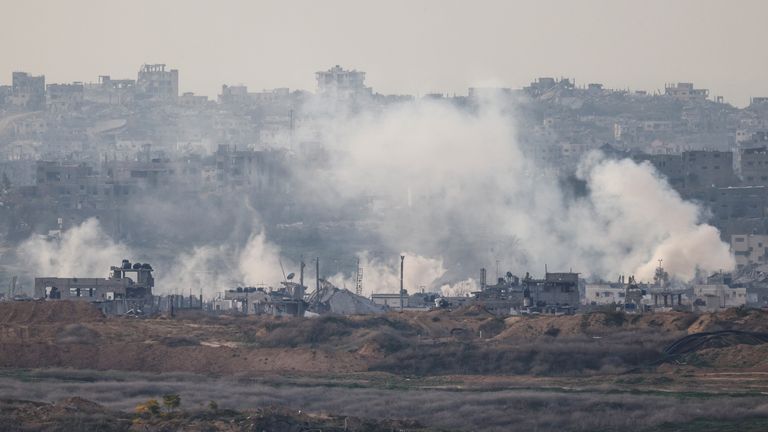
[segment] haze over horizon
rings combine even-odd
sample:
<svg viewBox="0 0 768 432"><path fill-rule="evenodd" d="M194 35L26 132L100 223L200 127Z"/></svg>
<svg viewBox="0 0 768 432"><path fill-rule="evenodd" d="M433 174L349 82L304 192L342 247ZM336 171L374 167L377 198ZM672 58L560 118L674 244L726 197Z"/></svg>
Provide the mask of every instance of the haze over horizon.
<svg viewBox="0 0 768 432"><path fill-rule="evenodd" d="M223 84L245 84L254 90L279 87L315 90L314 73L337 64L367 72L367 84L378 92L388 94L422 94L432 92L464 94L469 86L490 85L519 88L540 76L575 78L577 85L600 81L608 88L662 91L666 82L691 82L737 106L747 105L751 96L768 96L768 57L751 49L760 41L768 40L767 3L759 1L722 2L685 0L672 2L655 0L638 3L592 0L580 2L550 1L395 1L376 3L335 0L323 2L301 1L240 1L201 2L137 0L126 8L124 3L75 0L64 2L34 0L6 5L8 19L0 28L0 46L4 55L0 65L0 84L9 84L13 70L46 75L46 82L97 81L98 75L110 75L114 78L134 78L142 63L163 63L180 71L180 89L215 98Z"/></svg>

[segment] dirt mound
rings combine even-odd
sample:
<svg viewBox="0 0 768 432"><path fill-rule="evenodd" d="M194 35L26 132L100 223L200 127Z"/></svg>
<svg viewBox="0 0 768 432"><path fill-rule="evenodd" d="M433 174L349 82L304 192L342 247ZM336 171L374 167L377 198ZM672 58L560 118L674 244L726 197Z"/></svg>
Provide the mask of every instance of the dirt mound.
<svg viewBox="0 0 768 432"><path fill-rule="evenodd" d="M125 431L130 427L130 419L120 412L110 410L96 403L77 397L62 399L54 404L26 401L0 400L0 430L17 431L67 431L74 430Z"/></svg>
<svg viewBox="0 0 768 432"><path fill-rule="evenodd" d="M594 336L601 336L619 331L646 330L652 330L659 333L671 333L685 331L697 320L697 316L691 313L678 312L638 315L631 315L618 312L594 312L585 314L565 316L550 316L540 315L518 316L509 317L505 319L506 328L495 337L496 340L502 340L520 338L529 339L544 336L575 336L579 335Z"/></svg>
<svg viewBox="0 0 768 432"><path fill-rule="evenodd" d="M182 430L189 431L300 431L319 430L332 432L351 431L377 431L407 430L411 431L430 430L418 422L410 420L384 420L322 414L305 413L292 409L277 407L258 408L241 412L223 409L197 409L189 411L182 409L177 411L139 414L107 409L99 404L77 397L62 400L54 404L26 401L0 400L0 430L7 431L119 431L136 430L153 432Z"/></svg>
<svg viewBox="0 0 768 432"><path fill-rule="evenodd" d="M0 302L0 324L32 324L55 323L79 323L105 320L103 313L95 306L87 302L69 301L22 301L18 302Z"/></svg>
<svg viewBox="0 0 768 432"><path fill-rule="evenodd" d="M737 370L740 372L749 371L764 372L768 371L768 344L758 345L753 345L741 344L723 348L708 348L686 354L675 359L675 364L722 370Z"/></svg>
<svg viewBox="0 0 768 432"><path fill-rule="evenodd" d="M66 324L56 335L56 342L62 344L94 344L100 342L100 336L98 332L83 325L78 323L79 324Z"/></svg>
<svg viewBox="0 0 768 432"><path fill-rule="evenodd" d="M757 332L768 332L768 312L760 309L751 309L733 308L721 312L701 314L688 328L688 332L692 334L696 333L727 330L737 330Z"/></svg>

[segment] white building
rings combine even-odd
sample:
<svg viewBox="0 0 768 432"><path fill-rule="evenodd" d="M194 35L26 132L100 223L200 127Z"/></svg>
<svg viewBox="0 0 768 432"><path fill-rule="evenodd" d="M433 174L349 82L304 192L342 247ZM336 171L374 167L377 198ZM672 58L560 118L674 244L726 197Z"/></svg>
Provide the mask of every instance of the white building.
<svg viewBox="0 0 768 432"><path fill-rule="evenodd" d="M701 311L715 311L728 308L744 306L747 302L747 297L746 288L730 288L729 286L721 284L713 285L694 285L693 294L693 309Z"/></svg>
<svg viewBox="0 0 768 432"><path fill-rule="evenodd" d="M623 285L618 284L600 283L594 283L592 284L587 284L585 290L585 295L582 300L582 304L587 305L610 305L612 304L623 305L625 301L626 289Z"/></svg>

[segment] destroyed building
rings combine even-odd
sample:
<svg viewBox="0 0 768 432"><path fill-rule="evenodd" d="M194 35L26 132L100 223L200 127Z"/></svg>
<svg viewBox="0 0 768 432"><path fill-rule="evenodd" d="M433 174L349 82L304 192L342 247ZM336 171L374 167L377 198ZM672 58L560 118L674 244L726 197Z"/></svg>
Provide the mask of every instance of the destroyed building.
<svg viewBox="0 0 768 432"><path fill-rule="evenodd" d="M351 292L345 289L341 289L324 279L318 278L318 289L311 293L307 300L309 310L314 313L321 314L351 315L372 314L381 313L385 311L384 307L375 303L371 300Z"/></svg>
<svg viewBox="0 0 768 432"><path fill-rule="evenodd" d="M501 315L512 313L574 313L580 304L579 281L579 274L574 272L556 273L545 272L544 279L535 279L528 272L522 279L507 271L505 278L498 278L497 283L491 286L486 283L486 270L481 268L481 291L473 293L475 301L483 304L489 311Z"/></svg>
<svg viewBox="0 0 768 432"><path fill-rule="evenodd" d="M179 78L179 73L177 69L166 70L166 64L144 64L139 71L136 86L139 94L144 98L162 101L174 101L178 98L179 92L178 82Z"/></svg>
<svg viewBox="0 0 768 432"><path fill-rule="evenodd" d="M283 287L277 290L273 290L262 287L239 287L225 291L223 295L213 300L211 309L216 312L235 312L250 315L292 316L301 317L307 309L307 305L304 299L304 287L298 284L290 282L283 282Z"/></svg>
<svg viewBox="0 0 768 432"><path fill-rule="evenodd" d="M113 309L117 313L122 313L131 309L142 308L152 302L154 279L152 275L153 269L150 264L134 263L124 259L120 266L112 266L108 278L78 277L63 278L53 277L35 277L34 298L49 300L64 300L85 301L103 304L105 308Z"/></svg>

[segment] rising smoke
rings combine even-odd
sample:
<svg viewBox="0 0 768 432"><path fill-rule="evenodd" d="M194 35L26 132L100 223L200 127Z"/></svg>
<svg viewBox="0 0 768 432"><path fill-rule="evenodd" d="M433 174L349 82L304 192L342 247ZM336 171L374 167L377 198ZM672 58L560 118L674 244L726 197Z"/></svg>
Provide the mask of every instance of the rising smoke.
<svg viewBox="0 0 768 432"><path fill-rule="evenodd" d="M684 201L649 164L608 159L596 152L584 158L576 175L587 185L586 194L575 197L565 191L556 177L538 166L530 156L536 150L519 145L511 111L492 100L482 101L477 108L462 108L446 102L422 100L391 106L385 110L330 115L327 110L314 112L317 105L306 106L306 119L296 136L311 136L324 156L321 163L311 157L292 165L293 194L304 204L293 210L293 217L310 223L322 215L310 203L321 201L336 209L355 209L358 202L368 203L363 211L344 211L349 220L364 222L368 232L357 253L364 271L364 292L398 292L400 252L406 254L406 288L453 293L470 291L480 267L493 268L498 261L504 272L541 274L546 264L551 271L577 271L586 276L614 279L620 274L635 274L641 280L649 280L660 258L671 276L688 281L699 271L732 270L734 261L716 229L703 221L702 212L695 204ZM266 210L239 197L191 209L167 199L139 211L145 225L141 242L117 243L103 232L94 218L64 232L60 240L28 239L19 249L19 256L40 275L71 276L98 276L124 258L143 256L157 268L158 293L203 292L207 297L238 285L278 285L283 278L281 267L295 269L297 260L281 257L281 248L267 237L275 226L260 222L259 212ZM328 278L339 286L354 287L353 274L347 271ZM168 258L158 263L159 250L164 248ZM343 240L321 239L325 245Z"/></svg>
<svg viewBox="0 0 768 432"><path fill-rule="evenodd" d="M107 277L111 266L120 264L123 258L131 256L130 249L123 244L117 243L102 230L97 219L91 218L79 225L60 233L47 236L32 236L21 244L16 252L26 267L32 269L39 276L68 277Z"/></svg>
<svg viewBox="0 0 768 432"><path fill-rule="evenodd" d="M365 195L380 203L373 214L380 239L390 252L406 249L416 254L416 262L432 262L432 266L405 267L416 282L408 288L425 285L433 289L474 275L480 267L492 267L497 260L518 274L528 271L540 273L546 265L553 271L578 271L584 275L611 279L621 274L635 274L641 280L650 280L660 258L671 276L690 281L698 271L731 270L735 262L715 228L703 222L700 208L683 200L649 164L607 159L596 152L584 158L577 175L587 184L587 195L574 198L564 191L555 177L546 173L528 156L532 151L518 144L511 114L492 99L483 101L475 112L446 103L425 100L403 104L381 112L339 116L313 127L321 131L332 162L314 179L327 179L320 187L345 200ZM390 263L388 277L382 276L380 266L372 266L380 280L393 280L398 268ZM391 292L398 285L388 282Z"/></svg>

